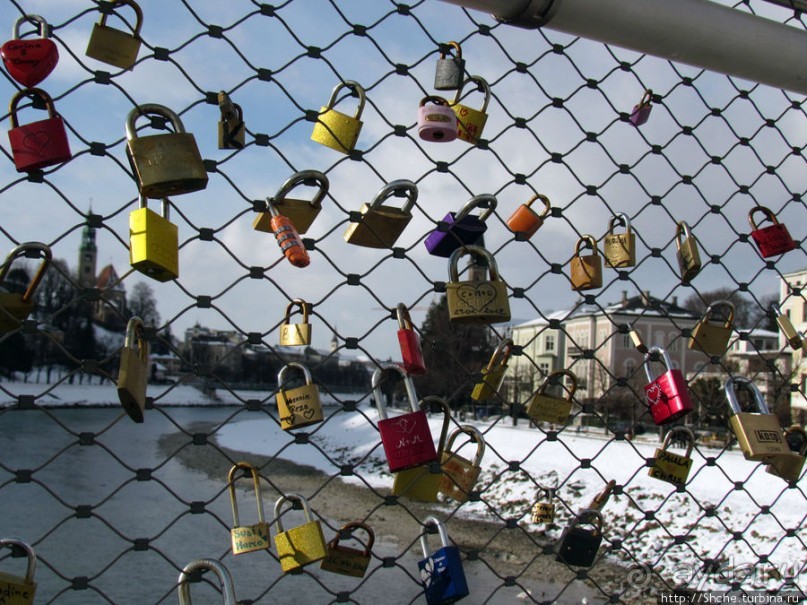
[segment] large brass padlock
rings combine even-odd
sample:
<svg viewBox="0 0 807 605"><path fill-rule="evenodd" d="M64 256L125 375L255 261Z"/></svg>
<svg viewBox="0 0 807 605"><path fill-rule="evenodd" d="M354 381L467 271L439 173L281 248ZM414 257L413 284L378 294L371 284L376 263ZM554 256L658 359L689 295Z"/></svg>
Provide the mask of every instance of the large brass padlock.
<svg viewBox="0 0 807 605"><path fill-rule="evenodd" d="M391 248L412 219L411 211L418 197L418 188L411 180L399 179L389 183L380 190L370 204L364 204L361 208L361 220L350 224L343 237L347 243L370 248ZM384 201L390 197L402 193L408 199L401 208L383 205Z"/></svg>
<svg viewBox="0 0 807 605"><path fill-rule="evenodd" d="M687 223L681 221L677 223L676 238L677 258L681 274L682 282L690 282L700 271L702 266L697 241L693 235Z"/></svg>
<svg viewBox="0 0 807 605"><path fill-rule="evenodd" d="M208 182L208 176L200 153L193 134L185 132L184 125L177 114L165 106L156 104L145 104L136 107L129 113L126 124L127 154L138 182L141 195L154 199L183 194L205 189ZM138 116L158 115L172 124L174 132L138 137L135 124Z"/></svg>
<svg viewBox="0 0 807 605"><path fill-rule="evenodd" d="M687 426L675 426L666 434L661 448L657 448L654 457L654 464L648 471L648 475L653 478L670 483L677 487L686 485L693 462L691 456L695 441L694 434ZM684 456L668 451L676 435L681 435L675 440L682 440L686 442L686 452Z"/></svg>
<svg viewBox="0 0 807 605"><path fill-rule="evenodd" d="M318 120L314 127L310 139L318 143L348 155L355 147L362 127L361 116L365 103L365 91L357 82L349 80L338 84L333 90L328 104L320 109ZM353 91L359 99L357 108L353 118L334 109L337 99L338 91L343 88L347 88Z"/></svg>
<svg viewBox="0 0 807 605"><path fill-rule="evenodd" d="M316 384L313 384L311 374L306 366L298 362L290 362L281 368L277 376L278 390L276 396L280 426L282 430L287 430L305 427L321 422L323 418L323 412L321 407L319 390ZM284 380L289 368L295 368L301 371L304 377L304 385L286 389Z"/></svg>
<svg viewBox="0 0 807 605"><path fill-rule="evenodd" d="M785 436L788 446L791 451L786 455L779 457L773 458L766 467L766 472L780 477L786 481L791 482L798 482L807 456L807 433L797 423L785 429Z"/></svg>
<svg viewBox="0 0 807 605"><path fill-rule="evenodd" d="M490 100L491 92L488 83L481 76L472 76L463 82L457 91L454 99L452 105L458 121L458 138L471 144L476 145L480 139L487 119L486 110ZM484 100L481 109L478 110L459 103L464 85L474 82L477 86L477 90L484 93Z"/></svg>
<svg viewBox="0 0 807 605"><path fill-rule="evenodd" d="M277 210L281 214L289 218L300 234L305 233L321 211L321 204L329 189L329 180L324 173L314 170L305 170L296 173L286 180L275 195L269 201ZM289 199L288 195L294 188L302 184L318 186L318 190L311 200ZM271 212L265 211L258 214L253 222L253 229L265 232L273 232L271 225Z"/></svg>
<svg viewBox="0 0 807 605"><path fill-rule="evenodd" d="M729 419L731 429L736 437L740 448L746 460L771 462L776 458L790 453L777 417L771 414L763 395L751 380L741 377L730 377L725 384L725 392L732 414ZM749 392L753 397L758 413L742 412L737 396L735 385Z"/></svg>
<svg viewBox="0 0 807 605"><path fill-rule="evenodd" d="M450 320L457 323L486 324L506 322L510 320L511 314L506 284L500 277L495 259L489 251L480 246L470 245L456 249L449 259L449 281L446 285L446 296ZM459 281L458 261L465 253L487 262L490 280L469 281Z"/></svg>
<svg viewBox="0 0 807 605"><path fill-rule="evenodd" d="M327 556L327 548L320 522L312 519L311 512L307 502L302 496L294 494L279 497L274 507L275 525L274 541L282 571L286 573L300 569L306 565L322 560ZM306 523L285 531L281 521L281 508L283 503L289 501L296 501L301 504L306 518Z"/></svg>
<svg viewBox="0 0 807 605"><path fill-rule="evenodd" d="M480 380L476 382L472 391L471 396L472 400L477 401L483 401L495 397L502 385L508 365L509 359L512 353L513 340L508 338L501 341L493 353L486 367L482 369Z"/></svg>
<svg viewBox="0 0 807 605"><path fill-rule="evenodd" d="M36 588L34 577L36 562L36 558L33 548L21 540L14 538L2 538L0 542L0 547L4 546L12 548L17 547L25 552L28 560L25 577L19 576L0 571L0 602L4 605L33 605Z"/></svg>
<svg viewBox="0 0 807 605"><path fill-rule="evenodd" d="M614 268L623 268L635 266L635 258L636 249L635 240L635 235L632 230L630 221L626 214L622 213L618 213L609 221L609 230L603 240L603 252L605 259L607 265ZM614 233L614 229L617 224L625 225L625 233Z"/></svg>
<svg viewBox="0 0 807 605"><path fill-rule="evenodd" d="M441 457L441 466L443 474L440 482L439 491L447 497L451 498L460 503L468 501L471 493L478 480L481 470L481 463L483 459L486 447L483 435L474 427L470 425L460 425L449 437ZM473 460L466 459L451 449L455 440L460 433L466 433L470 438L470 442L477 443L477 450Z"/></svg>
<svg viewBox="0 0 807 605"><path fill-rule="evenodd" d="M218 578L223 605L238 605L232 576L226 566L214 559L198 559L187 564L180 573L177 583L179 605L192 605L190 593L190 581L191 575L195 572L212 571Z"/></svg>
<svg viewBox="0 0 807 605"><path fill-rule="evenodd" d="M593 289L602 287L602 259L598 252L596 240L592 235L583 235L577 242L575 249L575 254L571 260L571 276L572 288L577 291ZM581 250L584 244L591 249L592 253L581 257Z"/></svg>
<svg viewBox="0 0 807 605"><path fill-rule="evenodd" d="M147 207L147 198L141 194L140 199L140 208L130 213L129 220L130 246L130 265L145 275L157 281L164 282L176 279L179 275L179 263L178 229L176 225L170 222L170 202L166 197L161 200L162 215L158 214Z"/></svg>
<svg viewBox="0 0 807 605"><path fill-rule="evenodd" d="M228 487L233 517L233 526L231 530L231 542L233 555L237 555L262 550L270 549L269 534L269 524L265 522L263 502L261 494L260 477L257 469L252 465L243 461L238 461L230 470L228 476ZM243 471L243 476L249 476L252 480L254 493L257 503L257 524L241 526L235 488L235 482L240 477L236 476L239 471Z"/></svg>
<svg viewBox="0 0 807 605"><path fill-rule="evenodd" d="M35 306L34 296L39 285L44 277L52 258L51 249L43 243L37 242L26 242L15 247L10 253L0 269L0 333L5 333L13 331L21 326L21 322L28 318ZM41 257L42 261L34 277L29 284L7 282L6 278L15 260L23 257Z"/></svg>
<svg viewBox="0 0 807 605"><path fill-rule="evenodd" d="M108 13L103 11L99 22L94 25L85 54L92 58L125 70L131 69L137 59L141 43L140 34L143 22L143 13L138 4L132 0L113 0L109 3L112 9L122 6L129 6L134 10L136 19L133 33L124 32L107 26L106 22Z"/></svg>
<svg viewBox="0 0 807 605"><path fill-rule="evenodd" d="M218 123L218 149L242 149L245 145L245 134L246 130L241 106L233 102L229 96L225 91L219 91L217 99L220 112L220 119Z"/></svg>
<svg viewBox="0 0 807 605"><path fill-rule="evenodd" d="M121 405L132 420L137 423L143 423L149 372L149 344L144 336L144 323L139 317L133 317L128 320L124 344L121 353L120 364L117 382L117 392Z"/></svg>
<svg viewBox="0 0 807 605"><path fill-rule="evenodd" d="M568 420L573 404L573 399L578 383L576 375L568 369L551 372L544 380L538 390L533 396L526 409L527 414L534 422L547 422L557 425L564 425ZM564 376L568 377L571 383L568 389L568 398L557 397L546 393L547 388L554 384L564 385L559 379Z"/></svg>
<svg viewBox="0 0 807 605"><path fill-rule="evenodd" d="M732 332L732 326L735 314L735 305L727 300L720 300L714 302L708 307L704 316L693 329L688 344L689 349L701 351L710 356L721 356L726 352ZM712 320L719 308L726 309L725 319L716 323Z"/></svg>
<svg viewBox="0 0 807 605"><path fill-rule="evenodd" d="M310 304L302 299L295 298L286 308L285 318L280 327L279 345L284 346L306 346L311 344L311 325L309 321ZM302 323L292 324L291 319L292 311L295 307L299 307L299 311L302 315Z"/></svg>
<svg viewBox="0 0 807 605"><path fill-rule="evenodd" d="M541 523L550 524L554 522L556 508L553 501L555 493L555 489L544 487L539 487L539 493L545 494L545 499L536 501L531 510L531 522L537 524Z"/></svg>
<svg viewBox="0 0 807 605"><path fill-rule="evenodd" d="M367 524L360 522L350 522L343 526L336 535L327 545L327 555L319 567L323 570L353 577L363 577L365 574L371 560L371 554L375 536L373 530ZM357 539L353 536L353 532L359 528L367 534L367 540L362 550L341 545L339 540L352 538Z"/></svg>

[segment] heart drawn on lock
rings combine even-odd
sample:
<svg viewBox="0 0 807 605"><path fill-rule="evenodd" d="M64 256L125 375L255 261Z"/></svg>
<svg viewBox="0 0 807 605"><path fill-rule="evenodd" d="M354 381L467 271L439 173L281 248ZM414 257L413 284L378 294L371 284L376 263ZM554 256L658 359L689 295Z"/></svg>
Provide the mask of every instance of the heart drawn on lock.
<svg viewBox="0 0 807 605"><path fill-rule="evenodd" d="M489 283L480 283L478 284L464 284L457 288L457 296L466 306L476 312L483 312L496 298L496 291L493 285Z"/></svg>
<svg viewBox="0 0 807 605"><path fill-rule="evenodd" d="M51 140L50 135L46 132L41 130L39 131L31 132L26 134L23 140L23 147L40 157L44 156L44 151L48 146Z"/></svg>
<svg viewBox="0 0 807 605"><path fill-rule="evenodd" d="M315 412L315 410L311 408L307 408L303 414L304 418L308 420L309 420L314 416Z"/></svg>
<svg viewBox="0 0 807 605"><path fill-rule="evenodd" d="M661 399L663 393L661 388L658 383L654 383L645 387L646 396L651 406L658 404Z"/></svg>
<svg viewBox="0 0 807 605"><path fill-rule="evenodd" d="M18 82L27 87L33 87L46 78L54 70L59 58L58 48L52 40L44 38L24 40L19 39L7 41L0 50L4 64L9 74Z"/></svg>

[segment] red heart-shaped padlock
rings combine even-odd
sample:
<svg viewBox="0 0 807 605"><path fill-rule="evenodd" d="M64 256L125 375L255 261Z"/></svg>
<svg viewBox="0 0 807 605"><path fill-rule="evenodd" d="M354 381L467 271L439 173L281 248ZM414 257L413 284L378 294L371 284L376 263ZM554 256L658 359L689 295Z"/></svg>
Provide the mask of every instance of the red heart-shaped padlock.
<svg viewBox="0 0 807 605"><path fill-rule="evenodd" d="M58 48L52 40L44 38L26 40L16 39L8 41L2 46L0 53L6 68L11 77L24 86L29 88L35 86L49 75L55 67L59 58Z"/></svg>

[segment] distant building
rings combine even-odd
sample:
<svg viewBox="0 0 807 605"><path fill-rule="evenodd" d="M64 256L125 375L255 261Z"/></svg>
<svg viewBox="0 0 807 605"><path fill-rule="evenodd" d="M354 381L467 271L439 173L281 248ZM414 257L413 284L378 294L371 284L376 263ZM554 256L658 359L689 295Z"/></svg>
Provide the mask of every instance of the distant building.
<svg viewBox="0 0 807 605"><path fill-rule="evenodd" d="M127 320L126 291L118 274L112 265L108 265L101 269L101 273L96 273L98 252L95 240L95 229L89 226L85 226L82 232L82 238L79 251L77 276L79 285L84 288L96 288L100 290L100 299L93 304L93 320L100 325L113 331L122 331L125 327Z"/></svg>
<svg viewBox="0 0 807 605"><path fill-rule="evenodd" d="M807 299L805 293L807 289L807 268L794 272L783 274L780 280L779 306L782 312L788 317L795 328L804 335L807 331ZM804 426L807 421L807 356L801 348L792 351L792 359L793 377L790 381L799 385L799 391L791 393L790 403L792 420ZM778 345L779 350L791 351L791 349L784 337L780 333Z"/></svg>

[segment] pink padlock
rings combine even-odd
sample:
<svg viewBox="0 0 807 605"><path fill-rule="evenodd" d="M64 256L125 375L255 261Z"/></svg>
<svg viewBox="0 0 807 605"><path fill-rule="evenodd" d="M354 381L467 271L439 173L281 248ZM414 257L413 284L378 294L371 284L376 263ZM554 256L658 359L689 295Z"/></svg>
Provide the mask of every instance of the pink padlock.
<svg viewBox="0 0 807 605"><path fill-rule="evenodd" d="M653 93L651 89L647 89L644 94L639 104L634 107L629 118L630 122L637 127L645 123L649 118L652 108L651 102Z"/></svg>
<svg viewBox="0 0 807 605"><path fill-rule="evenodd" d="M432 142L449 142L455 140L458 134L457 116L446 99L438 96L428 96L421 99L418 114L418 133L421 139Z"/></svg>

